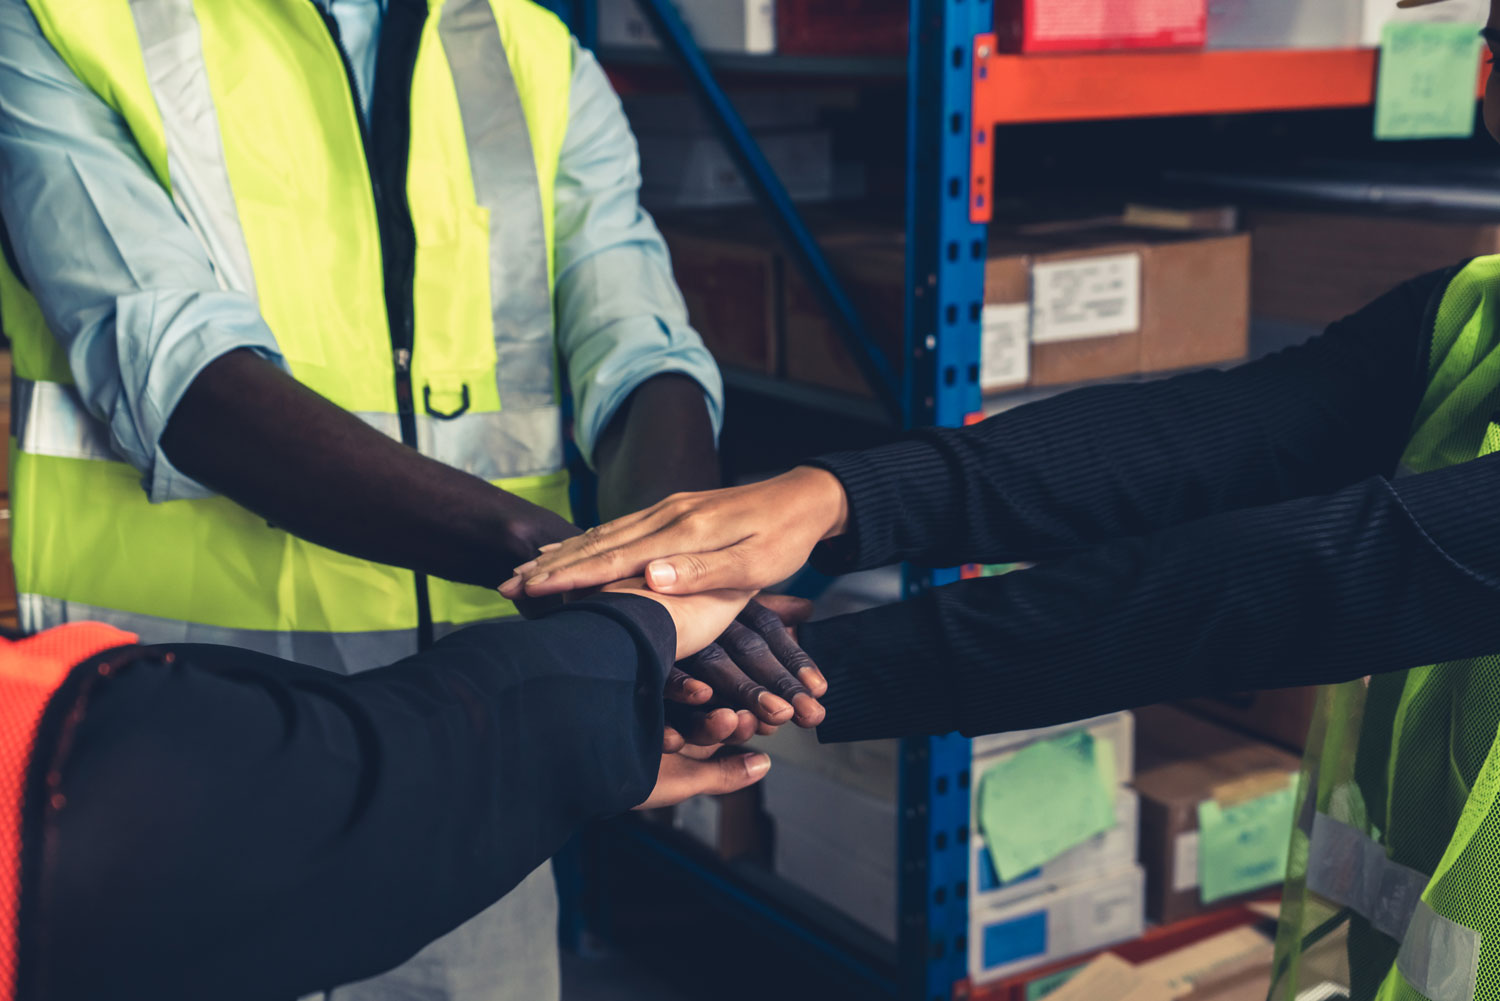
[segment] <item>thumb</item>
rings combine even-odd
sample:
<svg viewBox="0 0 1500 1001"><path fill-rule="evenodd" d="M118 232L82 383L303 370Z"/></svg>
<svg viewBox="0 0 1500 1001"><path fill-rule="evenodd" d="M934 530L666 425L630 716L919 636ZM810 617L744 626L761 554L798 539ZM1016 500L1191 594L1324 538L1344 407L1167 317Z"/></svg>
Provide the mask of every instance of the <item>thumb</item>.
<svg viewBox="0 0 1500 1001"><path fill-rule="evenodd" d="M756 585L747 581L742 562L725 551L680 555L654 560L646 567L645 578L650 589L666 594L693 594L711 590L728 589L754 590Z"/></svg>
<svg viewBox="0 0 1500 1001"><path fill-rule="evenodd" d="M771 759L764 753L725 754L705 762L695 762L694 767L698 772L702 786L699 790L700 794L725 795L753 785L766 775L771 765Z"/></svg>

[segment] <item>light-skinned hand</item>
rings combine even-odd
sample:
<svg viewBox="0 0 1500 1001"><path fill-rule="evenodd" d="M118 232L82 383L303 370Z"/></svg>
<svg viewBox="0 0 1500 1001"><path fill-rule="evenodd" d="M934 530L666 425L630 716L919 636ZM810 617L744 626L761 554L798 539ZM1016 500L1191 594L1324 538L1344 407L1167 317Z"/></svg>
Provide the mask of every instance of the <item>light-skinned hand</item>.
<svg viewBox="0 0 1500 1001"><path fill-rule="evenodd" d="M682 749L680 753L663 754L657 782L649 798L634 809L644 810L670 806L700 794L723 795L751 786L765 776L771 765L769 757L762 753L739 754L725 753L717 746L702 747L690 746Z"/></svg>
<svg viewBox="0 0 1500 1001"><path fill-rule="evenodd" d="M812 467L800 467L772 479L752 485L699 493L674 495L654 506L546 547L536 560L517 568L516 575L500 587L506 597L538 597L598 586L622 578L643 576L651 589L662 594L690 594L721 589L757 591L785 579L801 568L818 542L844 533L848 517L847 499L841 484L831 473Z"/></svg>

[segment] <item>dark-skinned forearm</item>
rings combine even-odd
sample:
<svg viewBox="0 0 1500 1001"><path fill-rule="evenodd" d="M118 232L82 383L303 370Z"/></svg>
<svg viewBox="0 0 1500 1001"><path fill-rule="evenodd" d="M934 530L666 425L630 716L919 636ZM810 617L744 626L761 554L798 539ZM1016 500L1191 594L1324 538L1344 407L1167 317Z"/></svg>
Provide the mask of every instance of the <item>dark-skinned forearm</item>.
<svg viewBox="0 0 1500 1001"><path fill-rule="evenodd" d="M599 483L598 502L602 519L606 521L645 508L673 493L712 489L720 486L720 472L713 430L702 387L695 380L680 374L663 374L646 381L635 390L611 420L596 449Z"/></svg>
<svg viewBox="0 0 1500 1001"><path fill-rule="evenodd" d="M292 534L340 552L465 583L494 587L536 546L574 532L565 520L462 471L430 459L373 429L249 351L235 351L208 365L186 391L160 441L164 453L181 471Z"/></svg>

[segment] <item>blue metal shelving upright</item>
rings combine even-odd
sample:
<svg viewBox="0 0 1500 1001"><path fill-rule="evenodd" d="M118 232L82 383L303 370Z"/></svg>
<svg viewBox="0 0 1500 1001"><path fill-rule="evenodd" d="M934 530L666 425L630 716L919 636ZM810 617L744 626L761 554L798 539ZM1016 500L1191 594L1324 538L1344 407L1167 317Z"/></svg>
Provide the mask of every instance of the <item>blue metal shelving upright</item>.
<svg viewBox="0 0 1500 1001"><path fill-rule="evenodd" d="M681 66L729 150L781 232L794 259L833 316L893 423L903 427L958 426L981 411L979 368L986 239L985 226L971 222L969 206L975 38L993 30L992 0L912 0L907 72L907 302L902 360L886 358L867 334L855 303L846 295L813 238L668 0L637 0L671 57ZM967 972L970 793L970 741L956 736L902 741L898 793L898 938L894 971L878 985L879 969L809 921L784 912L743 879L676 852L639 828L622 835L638 842L650 864L670 864L767 926L806 939L865 986L861 997L888 997L902 1001L946 1001ZM904 578L908 595L958 579L957 570L908 571ZM592 32L594 0L570 0L575 27Z"/></svg>

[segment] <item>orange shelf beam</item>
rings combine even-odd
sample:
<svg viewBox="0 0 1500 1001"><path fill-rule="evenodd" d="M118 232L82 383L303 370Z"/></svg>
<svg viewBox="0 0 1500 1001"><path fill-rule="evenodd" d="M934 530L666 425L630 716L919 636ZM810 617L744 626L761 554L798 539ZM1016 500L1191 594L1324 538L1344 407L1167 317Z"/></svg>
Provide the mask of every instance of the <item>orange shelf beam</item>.
<svg viewBox="0 0 1500 1001"><path fill-rule="evenodd" d="M992 33L974 38L973 123L969 217L976 223L990 221L994 130L1003 125L1155 117L1357 108L1371 106L1376 92L1377 49L1185 52L1121 52L1069 55L1019 55L998 53ZM1479 93L1483 93L1489 66L1481 66Z"/></svg>
<svg viewBox="0 0 1500 1001"><path fill-rule="evenodd" d="M1129 52L1068 56L995 54L991 36L980 36L975 51L975 124L1002 124L1365 107L1373 101L1377 51L1370 49L1323 51Z"/></svg>

